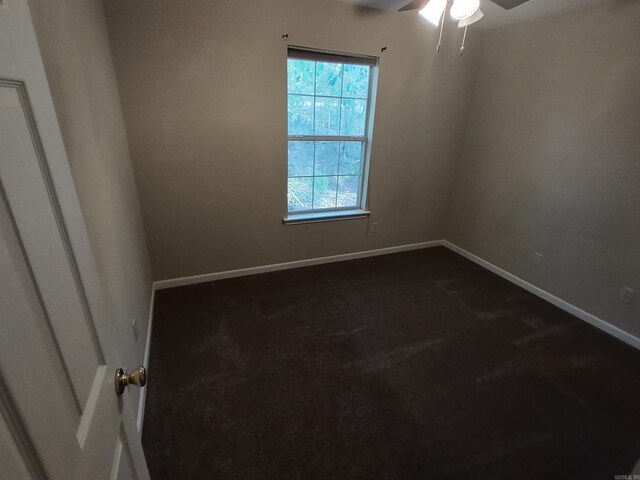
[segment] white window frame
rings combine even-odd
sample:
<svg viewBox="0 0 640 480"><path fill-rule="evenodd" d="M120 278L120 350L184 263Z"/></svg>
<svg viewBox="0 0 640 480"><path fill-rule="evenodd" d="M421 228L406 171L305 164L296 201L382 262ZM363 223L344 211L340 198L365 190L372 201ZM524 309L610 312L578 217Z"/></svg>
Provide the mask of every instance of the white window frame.
<svg viewBox="0 0 640 480"><path fill-rule="evenodd" d="M287 50L287 59L293 58L323 62L328 62L357 65L365 65L370 67L366 117L365 118L365 131L363 136L287 135L287 144L291 141L325 142L329 141L350 142L359 142L362 146L362 154L359 191L356 206L350 207L339 207L328 209L315 209L296 211L289 211L287 202L286 215L283 219L284 224L312 223L359 218L366 218L370 213L367 209L367 198L370 164L376 93L377 93L378 57L315 50L290 45ZM284 199L288 198L288 170L287 173L287 195ZM314 178L322 176L313 175L309 178ZM315 93L309 97L316 97Z"/></svg>

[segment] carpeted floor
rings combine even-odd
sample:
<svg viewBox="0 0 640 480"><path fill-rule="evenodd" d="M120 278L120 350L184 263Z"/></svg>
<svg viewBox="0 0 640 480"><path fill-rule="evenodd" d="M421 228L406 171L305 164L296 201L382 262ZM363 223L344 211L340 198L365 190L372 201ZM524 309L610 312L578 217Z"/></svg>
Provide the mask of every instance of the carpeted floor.
<svg viewBox="0 0 640 480"><path fill-rule="evenodd" d="M157 292L143 441L152 479L460 479L613 480L616 475L629 474L640 455L640 353L444 248L430 249L220 281Z"/></svg>

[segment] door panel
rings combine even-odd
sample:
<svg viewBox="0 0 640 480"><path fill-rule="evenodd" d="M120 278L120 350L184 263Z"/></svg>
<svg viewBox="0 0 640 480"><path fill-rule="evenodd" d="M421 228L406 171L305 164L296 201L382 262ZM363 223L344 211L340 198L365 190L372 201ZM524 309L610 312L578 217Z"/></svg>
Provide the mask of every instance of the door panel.
<svg viewBox="0 0 640 480"><path fill-rule="evenodd" d="M80 416L77 405L72 397L61 359L53 342L38 297L5 201L4 194L0 196L0 301L3 333L0 337L0 363L2 374L0 388L4 387L5 407L8 422L18 417L29 432L34 444L43 454L42 462L46 462L54 478L73 478L74 460L79 457L80 448L75 441L74 424L79 423ZM49 444L57 445L55 453L46 448ZM51 418L58 418L56 422L46 421Z"/></svg>
<svg viewBox="0 0 640 480"><path fill-rule="evenodd" d="M27 470L31 478L77 480L105 480L121 472L129 478L147 480L148 473L130 402L116 396L114 385L115 368L134 366L121 365L121 357L111 330L114 322L105 316L105 304L52 104L26 0L6 0L0 8L0 328L0 439L1 479L18 478ZM12 470L4 469L5 460Z"/></svg>
<svg viewBox="0 0 640 480"><path fill-rule="evenodd" d="M136 480L136 471L129 448L125 447L126 440L125 440L124 432L122 432L118 440L117 451L115 458L116 458L112 472L111 480Z"/></svg>
<svg viewBox="0 0 640 480"><path fill-rule="evenodd" d="M47 307L47 318L66 366L73 389L74 396L80 411L84 409L98 366L102 363L102 353L97 342L91 317L85 316L84 293L76 280L72 266L75 262L70 251L70 247L63 242L60 231L64 232L59 212L54 211L57 201L51 187L47 184L48 176L42 155L38 155L39 138L28 123L31 113L28 109L25 85L20 82L0 82L0 129L3 141L0 145L0 178L12 179L3 183L7 200L13 206L12 211L17 228L33 233L23 238L24 248L29 255L31 267L40 287L39 293Z"/></svg>
<svg viewBox="0 0 640 480"><path fill-rule="evenodd" d="M14 441L8 426L0 415L0 465L2 465L2 474L9 478L17 480L30 480L31 478L27 465L25 464L18 447Z"/></svg>

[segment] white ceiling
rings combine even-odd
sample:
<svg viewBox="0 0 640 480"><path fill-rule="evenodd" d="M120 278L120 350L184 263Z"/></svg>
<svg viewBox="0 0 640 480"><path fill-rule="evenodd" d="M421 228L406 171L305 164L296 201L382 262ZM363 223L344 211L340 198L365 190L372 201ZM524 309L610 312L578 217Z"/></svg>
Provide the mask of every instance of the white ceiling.
<svg viewBox="0 0 640 480"><path fill-rule="evenodd" d="M481 9L485 13L485 17L477 24L479 28L489 28L522 22L545 16L608 2L613 0L531 0L511 10L507 10L503 9L489 0L481 0ZM410 1L408 0L341 0L350 3L362 6L392 11L396 11ZM418 13L414 12L404 12L398 13L404 15L415 15Z"/></svg>

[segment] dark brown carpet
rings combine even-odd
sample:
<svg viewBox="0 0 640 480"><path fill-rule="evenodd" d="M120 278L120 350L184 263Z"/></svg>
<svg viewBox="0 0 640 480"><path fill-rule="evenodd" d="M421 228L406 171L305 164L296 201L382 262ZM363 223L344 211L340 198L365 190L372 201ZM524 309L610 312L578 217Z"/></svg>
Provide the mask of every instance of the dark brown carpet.
<svg viewBox="0 0 640 480"><path fill-rule="evenodd" d="M640 353L442 247L412 252L233 279L157 292L143 441L153 480L170 479L546 479L613 480L615 475L629 474L640 454Z"/></svg>

